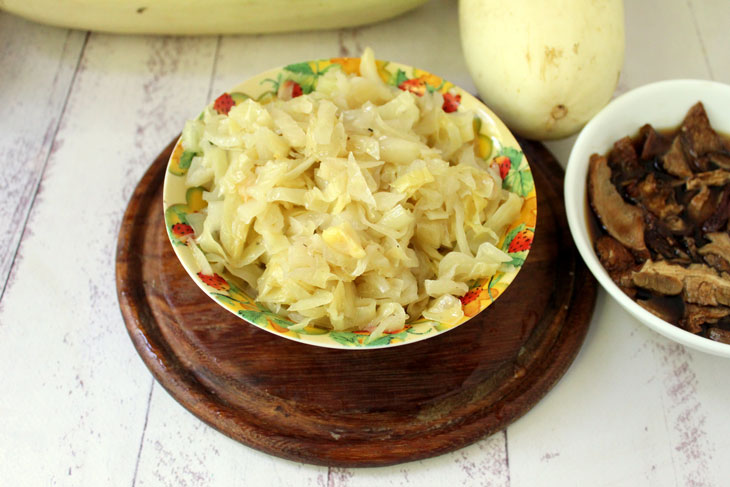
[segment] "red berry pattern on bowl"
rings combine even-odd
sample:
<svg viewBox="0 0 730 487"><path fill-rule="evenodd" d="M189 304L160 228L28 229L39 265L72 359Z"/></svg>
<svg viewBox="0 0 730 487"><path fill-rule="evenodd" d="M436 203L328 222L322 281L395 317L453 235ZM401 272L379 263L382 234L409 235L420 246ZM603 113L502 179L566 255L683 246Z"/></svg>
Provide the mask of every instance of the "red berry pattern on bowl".
<svg viewBox="0 0 730 487"><path fill-rule="evenodd" d="M216 273L210 274L204 274L201 272L196 273L201 280L201 281L207 285L219 291L225 291L230 289L231 287L227 281L223 277Z"/></svg>
<svg viewBox="0 0 730 487"><path fill-rule="evenodd" d="M511 167L511 162L509 158L505 156L500 156L494 159L494 163L499 167L500 177L504 180L508 173Z"/></svg>
<svg viewBox="0 0 730 487"><path fill-rule="evenodd" d="M194 235L194 229L190 225L186 223L179 222L174 224L173 224L171 228L171 232L181 240L186 238L191 235Z"/></svg>
<svg viewBox="0 0 730 487"><path fill-rule="evenodd" d="M300 84L295 81L291 80L287 80L281 83L277 91L277 97L281 99L286 100L298 97L303 94L303 90Z"/></svg>
<svg viewBox="0 0 730 487"><path fill-rule="evenodd" d="M233 106L236 104L232 96L228 93L224 93L215 100L213 107L218 113L223 114L228 114Z"/></svg>
<svg viewBox="0 0 730 487"><path fill-rule="evenodd" d="M510 243L508 249L508 253L513 253L526 251L530 249L533 240L534 232L528 229L524 229L516 234Z"/></svg>
<svg viewBox="0 0 730 487"><path fill-rule="evenodd" d="M457 111L459 106L461 102L461 95L457 94L455 95L449 92L443 93L444 102L442 108L445 112L449 113Z"/></svg>

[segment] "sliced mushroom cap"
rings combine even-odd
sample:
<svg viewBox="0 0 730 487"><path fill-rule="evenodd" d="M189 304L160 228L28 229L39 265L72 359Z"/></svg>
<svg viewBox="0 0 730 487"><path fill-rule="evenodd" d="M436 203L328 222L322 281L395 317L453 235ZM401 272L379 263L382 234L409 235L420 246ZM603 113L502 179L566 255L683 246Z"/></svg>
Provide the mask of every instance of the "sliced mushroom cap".
<svg viewBox="0 0 730 487"><path fill-rule="evenodd" d="M675 137L668 152L661 159L665 171L674 176L681 178L687 178L692 176L692 171L686 159L680 138L681 137Z"/></svg>
<svg viewBox="0 0 730 487"><path fill-rule="evenodd" d="M596 242L596 252L600 261L603 266L609 273L617 271L623 271L635 266L636 262L632 254L619 242L611 236L605 235L599 238Z"/></svg>
<svg viewBox="0 0 730 487"><path fill-rule="evenodd" d="M642 150L640 156L642 160L650 160L665 153L669 148L672 141L666 136L656 131L650 124L643 125L639 132L644 140Z"/></svg>
<svg viewBox="0 0 730 487"><path fill-rule="evenodd" d="M688 112L680 128L680 133L685 146L692 157L698 158L712 152L724 152L725 147L721 138L710 125L709 119L702 103L698 101Z"/></svg>
<svg viewBox="0 0 730 487"><path fill-rule="evenodd" d="M644 172L640 163L631 138L627 136L616 141L610 154L609 164L611 168L616 169L619 175L621 180L633 179L639 177Z"/></svg>
<svg viewBox="0 0 730 487"><path fill-rule="evenodd" d="M720 275L712 268L703 264L692 264L687 269L687 274L684 278L684 286L683 297L687 302L710 306L717 306L719 305L730 306L730 280Z"/></svg>
<svg viewBox="0 0 730 487"><path fill-rule="evenodd" d="M668 296L681 294L683 287L683 267L670 264L665 261L657 261L647 260L639 270L633 273L633 281L636 286L653 291L659 294Z"/></svg>
<svg viewBox="0 0 730 487"><path fill-rule="evenodd" d="M707 186L702 186L699 191L691 199L687 207L687 215L695 224L700 225L712 215L715 210L716 204L716 200L713 196L713 194Z"/></svg>
<svg viewBox="0 0 730 487"><path fill-rule="evenodd" d="M702 325L707 324L715 324L721 319L730 315L730 308L723 306L701 306L693 304L689 304L685 306L684 316L680 321L680 326L688 331L694 333L698 333L702 331Z"/></svg>
<svg viewBox="0 0 730 487"><path fill-rule="evenodd" d="M713 328L708 328L708 337L712 340L727 344L730 344L730 331L719 328Z"/></svg>
<svg viewBox="0 0 730 487"><path fill-rule="evenodd" d="M641 210L636 207L625 202L611 181L611 171L608 165L606 157L594 154L590 158L588 189L591 206L608 233L626 247L641 252L647 251L644 239L644 218Z"/></svg>
<svg viewBox="0 0 730 487"><path fill-rule="evenodd" d="M676 236L671 233L672 228L666 228L664 225L651 215L646 215L645 222L646 226L644 236L646 246L656 255L659 255L668 260L680 259L685 260L689 257L682 251L682 248ZM683 222L679 218L678 222Z"/></svg>
<svg viewBox="0 0 730 487"><path fill-rule="evenodd" d="M665 220L671 216L677 216L685 209L676 202L674 191L672 187L656 177L654 173L650 173L640 181L637 186L637 198L645 208L661 220Z"/></svg>
<svg viewBox="0 0 730 487"><path fill-rule="evenodd" d="M698 189L703 186L724 186L730 183L730 171L722 169L717 169L709 171L697 173L687 180L686 185L688 190Z"/></svg>
<svg viewBox="0 0 730 487"><path fill-rule="evenodd" d="M724 153L716 152L710 154L707 156L710 162L714 164L718 167L723 169L730 170L730 154Z"/></svg>
<svg viewBox="0 0 730 487"><path fill-rule="evenodd" d="M708 233L717 232L725 227L730 217L730 185L727 185L722 192L717 207L712 215L703 223L702 228L703 231Z"/></svg>
<svg viewBox="0 0 730 487"><path fill-rule="evenodd" d="M681 293L686 302L709 306L730 306L730 282L727 278L727 274L721 275L711 268L703 264L693 264L687 267L669 263L665 261L655 261L647 260L640 269L632 274L633 281L636 286L664 295L676 295Z"/></svg>
<svg viewBox="0 0 730 487"><path fill-rule="evenodd" d="M703 246L698 249L698 253L703 256L704 260L710 265L719 271L730 273L730 241L730 235L726 232L711 233L705 236L710 239L710 243Z"/></svg>

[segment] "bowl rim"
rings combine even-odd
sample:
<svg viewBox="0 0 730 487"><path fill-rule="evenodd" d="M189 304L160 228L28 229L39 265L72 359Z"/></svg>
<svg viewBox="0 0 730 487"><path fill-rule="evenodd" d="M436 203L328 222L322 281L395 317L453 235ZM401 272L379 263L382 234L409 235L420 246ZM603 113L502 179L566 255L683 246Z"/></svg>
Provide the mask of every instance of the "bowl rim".
<svg viewBox="0 0 730 487"><path fill-rule="evenodd" d="M694 79L675 79L650 83L631 90L615 98L585 125L575 141L568 160L565 177L564 194L567 217L570 230L577 247L585 263L604 289L627 311L643 324L660 334L676 342L710 354L730 358L730 345L715 341L694 334L661 319L643 308L623 292L613 281L596 256L586 225L587 211L587 186L588 158L593 152L606 153L611 148L595 149L594 140L600 140L599 131L605 130L607 125L615 125L615 121L633 110L638 103L672 95L672 102L669 108L663 107L667 112L672 111L678 97L684 100L695 99L690 105L678 107L682 115L671 126L678 126L687 110L700 98L708 109L708 105L705 101L720 92L730 105L730 85L714 81ZM619 137L634 134L643 123L653 123L650 119L653 114L646 114L640 124L636 124L630 132L622 131L618 137L603 136L614 141ZM622 121L621 126L632 123L634 116L631 121ZM677 97L678 92L683 96Z"/></svg>
<svg viewBox="0 0 730 487"><path fill-rule="evenodd" d="M458 323L440 328L432 324L433 332L421 333L417 331L406 340L374 345L365 344L348 346L330 337L327 342L317 338L338 330L327 330L324 334L304 335L310 337L292 336L288 333L274 331L239 314L230 307L221 303L203 283L181 256L179 247L173 241L168 227L168 236L177 258L193 282L218 305L237 316L248 324L287 339L308 345L343 350L372 350L382 348L390 348L414 343L443 334L466 323L484 311L503 294L503 290L471 316L465 316ZM469 105L469 109L491 128L492 135L502 148L517 148L521 155L519 168L524 166L531 174L532 169L527 156L522 149L516 137L499 117L482 101L460 86L452 84L446 79L414 66L395 61L375 59L378 62L396 69L410 70L414 77L432 76L441 81L444 90L453 91L461 96L460 104ZM261 80L267 81L292 66L324 62L337 63L351 59L361 60L361 58L332 58L312 59L291 65L275 67L249 76L223 93L233 93ZM181 136L176 142L167 164L163 184L163 213L176 204L168 199L171 173L170 165L181 142ZM497 279L498 284L506 280L505 289L510 285L524 266L524 262L510 271L500 273L509 279ZM505 230L504 238L508 236L515 224L526 223L524 204L519 216ZM428 322L444 326L446 324L420 319L406 323L408 329ZM532 189L524 199L537 198L537 189L533 184ZM525 261L531 252L529 248L524 255ZM496 158L499 154L493 151L491 155ZM537 226L533 227L526 226L535 232ZM212 100L206 107L213 105ZM166 227L168 222L165 215Z"/></svg>

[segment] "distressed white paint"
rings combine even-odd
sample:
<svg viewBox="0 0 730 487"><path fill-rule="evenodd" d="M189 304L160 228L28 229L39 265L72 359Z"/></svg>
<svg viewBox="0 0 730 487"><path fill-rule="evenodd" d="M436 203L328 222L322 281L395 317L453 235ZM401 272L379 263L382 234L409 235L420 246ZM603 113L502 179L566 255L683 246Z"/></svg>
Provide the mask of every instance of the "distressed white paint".
<svg viewBox="0 0 730 487"><path fill-rule="evenodd" d="M604 294L600 295L591 329L580 355L569 371L551 392L521 420L508 429L511 472L514 486L548 485L559 484L561 480L572 479L570 485L672 485L675 473L672 468L669 437L663 412L662 389L651 344L659 337L635 322Z"/></svg>
<svg viewBox="0 0 730 487"><path fill-rule="evenodd" d="M327 487L328 468L300 464L270 456L240 444L202 423L181 406L162 388L156 385L152 394L148 421L143 440L139 464L136 475L136 487L228 486L237 485L245 486L286 485L293 482L302 487Z"/></svg>
<svg viewBox="0 0 730 487"><path fill-rule="evenodd" d="M41 174L48 157L84 42L85 33L36 25L0 11L0 128L0 160L3 168L0 172L0 269L0 295L2 293L29 210L32 204Z"/></svg>
<svg viewBox="0 0 730 487"><path fill-rule="evenodd" d="M332 469L330 473L330 485L340 487L368 487L372 486L395 487L418 487L471 486L509 487L510 483L504 432L500 432L454 452L421 461L402 464L398 466L367 469Z"/></svg>
<svg viewBox="0 0 730 487"><path fill-rule="evenodd" d="M723 0L690 0L692 11L692 17L701 42L701 46L706 57L712 78L717 81L730 84L730 64L726 47L728 42L728 26L730 22L730 2Z"/></svg>
<svg viewBox="0 0 730 487"><path fill-rule="evenodd" d="M303 465L272 457L236 443L198 421L154 382L128 340L116 301L114 285L114 248L120 219L133 188L152 159L203 104L252 73L299 60L358 53L372 45L377 55L425 68L469 89L473 87L461 57L455 1L435 0L416 11L374 26L318 33L190 38L109 36L66 31L32 24L0 12L0 158L3 164L0 219L0 285L6 286L0 309L0 485L234 486L239 485L350 487L375 485L392 486L673 485L722 486L730 474L730 422L726 421L730 390L727 360L684 349L642 327L601 292L587 341L569 372L539 404L507 430L455 452L431 459L376 469L340 469ZM626 63L617 93L655 80L679 77L711 78L730 83L726 46L730 9L726 0L626 1L627 31ZM573 139L548 143L560 160L566 161Z"/></svg>
<svg viewBox="0 0 730 487"><path fill-rule="evenodd" d="M91 35L85 48L41 184L1 305L0 318L0 407L0 485L93 485L128 486L132 484L152 380L130 343L118 309L114 276L114 258L119 222L131 192L151 160L174 134L169 127L179 127L190 110L204 102L215 45L213 41L146 38L125 38Z"/></svg>

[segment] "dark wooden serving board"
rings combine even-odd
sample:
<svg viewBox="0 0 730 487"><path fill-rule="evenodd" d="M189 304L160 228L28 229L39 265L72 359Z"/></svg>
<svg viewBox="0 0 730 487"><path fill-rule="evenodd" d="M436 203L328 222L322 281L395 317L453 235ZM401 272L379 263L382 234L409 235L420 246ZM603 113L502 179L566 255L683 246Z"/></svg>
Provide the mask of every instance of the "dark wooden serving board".
<svg viewBox="0 0 730 487"><path fill-rule="evenodd" d="M295 461L332 466L379 466L421 459L452 451L505 428L539 401L568 368L582 344L595 303L596 283L582 262L569 234L562 198L562 169L541 143L519 141L530 162L538 193L538 221L534 243L525 265L513 283L496 302L470 322L431 339L388 349L350 351L322 348L289 340L250 325L221 308L198 288L179 263L167 238L162 211L162 183L172 144L157 157L134 192L121 225L116 260L118 299L132 342L158 382L187 409L209 425L248 446Z"/></svg>

